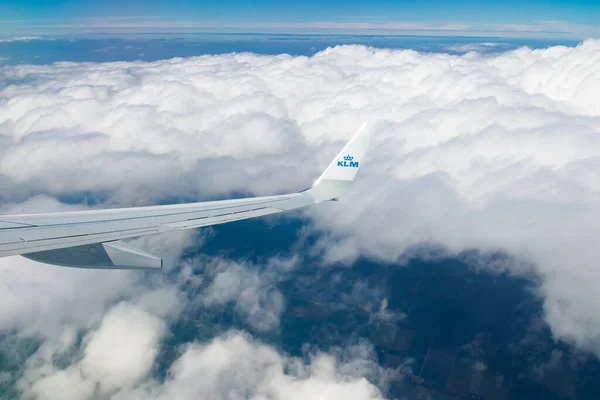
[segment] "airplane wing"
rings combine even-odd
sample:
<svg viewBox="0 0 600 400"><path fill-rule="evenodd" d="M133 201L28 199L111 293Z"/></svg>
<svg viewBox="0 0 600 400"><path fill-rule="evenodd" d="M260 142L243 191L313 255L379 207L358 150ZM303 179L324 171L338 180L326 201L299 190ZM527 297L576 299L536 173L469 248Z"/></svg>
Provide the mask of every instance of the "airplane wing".
<svg viewBox="0 0 600 400"><path fill-rule="evenodd" d="M73 267L109 269L153 269L162 267L162 259L126 244L120 240L129 238L178 230L202 227L268 215L307 206L321 202L335 200L344 193L354 179L369 146L368 124L364 124L310 188L298 193L241 199L143 207L67 212L12 215L0 215L0 257L18 255L49 264Z"/></svg>

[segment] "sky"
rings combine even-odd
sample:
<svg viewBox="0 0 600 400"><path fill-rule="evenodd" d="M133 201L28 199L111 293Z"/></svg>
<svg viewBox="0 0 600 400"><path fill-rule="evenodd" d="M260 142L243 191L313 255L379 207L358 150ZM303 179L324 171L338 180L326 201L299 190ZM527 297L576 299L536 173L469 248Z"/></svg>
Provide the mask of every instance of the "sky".
<svg viewBox="0 0 600 400"><path fill-rule="evenodd" d="M87 0L77 2L61 0L39 1L9 1L0 3L0 34L7 36L30 36L34 34L50 34L82 32L137 32L179 30L207 31L266 31L315 33L322 32L384 32L397 34L460 35L528 37L590 38L599 32L600 6L596 1L535 0L515 1L485 1L459 0L450 2L433 0L417 1L400 1L378 0L366 2L354 0L341 2L336 0L294 2L233 0L200 2L187 0L171 1L156 0L123 2L112 0L100 2Z"/></svg>

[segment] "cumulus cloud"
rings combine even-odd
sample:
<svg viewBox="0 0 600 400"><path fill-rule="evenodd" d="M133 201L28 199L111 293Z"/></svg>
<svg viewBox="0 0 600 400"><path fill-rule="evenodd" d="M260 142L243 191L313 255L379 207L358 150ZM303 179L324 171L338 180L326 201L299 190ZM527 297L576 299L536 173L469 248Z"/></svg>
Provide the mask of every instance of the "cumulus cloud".
<svg viewBox="0 0 600 400"><path fill-rule="evenodd" d="M135 275L128 272L113 271L103 274L98 271L59 269L18 257L0 258L0 290L2 294L0 301L0 331L17 331L23 334L46 338L60 335L65 325L90 326L101 318L107 306L121 296L135 294Z"/></svg>
<svg viewBox="0 0 600 400"><path fill-rule="evenodd" d="M102 385L102 390L112 390L131 385L147 374L151 368L158 351L158 341L166 331L166 327L163 321L157 317L125 304L117 306L105 316L99 329L90 335L81 364L82 372L87 376L95 377Z"/></svg>
<svg viewBox="0 0 600 400"><path fill-rule="evenodd" d="M335 348L330 353L308 350L304 358L291 357L268 345L256 341L242 332L230 331L206 343L192 343L187 345L178 359L172 364L164 381L153 378L150 373L157 353L159 339L166 333L165 325L159 318L128 303L120 303L107 313L98 329L89 333L83 340L83 354L68 354L77 339L73 331L68 331L56 341L48 341L27 360L27 369L17 384L25 395L40 399L59 399L67 397L74 400L90 398L96 396L118 399L157 399L201 397L209 399L244 398L302 399L315 398L384 399L380 388L387 388L390 383L399 381L411 372L410 362L392 370L379 366L374 348L366 342L360 342L345 349ZM60 365L61 357L70 360L63 369Z"/></svg>
<svg viewBox="0 0 600 400"><path fill-rule="evenodd" d="M198 256L194 261L193 274L202 276L202 280L197 287L201 290L199 298L203 306L208 308L233 305L236 313L243 321L256 331L270 331L278 328L285 305L284 296L276 286L279 281L285 279L287 272L293 269L298 259L273 258L266 261L265 265L252 265L248 262L227 260L220 257L211 258L202 256Z"/></svg>
<svg viewBox="0 0 600 400"><path fill-rule="evenodd" d="M41 346L29 356L21 369L7 378L9 382L16 379L16 387L23 396L45 400L103 398L126 399L162 399L177 397L229 398L239 396L282 399L329 398L383 399L381 389L402 379L410 370L410 363L394 369L383 368L378 363L374 348L367 341L360 341L346 348L334 348L328 354L311 348L306 349L304 358L292 357L254 339L247 333L230 331L206 343L194 342L183 347L164 380L155 375L160 348L169 333L169 326L180 317L183 308L199 301L206 308L200 313L206 313L221 305L234 303L236 311L245 318L248 326L258 331L277 328L282 307L282 294L273 287L273 279L294 266L296 260L272 259L261 270L265 275L258 275L255 267L218 258L201 257L192 261L193 266L184 266L175 280L175 285L163 282L163 287L152 288L148 282L144 285L131 279L125 280L128 291L122 292L128 299L105 307L105 312L98 304L94 319L81 321L72 318L69 323L57 321L51 335L46 331ZM73 313L78 303L63 305L64 313ZM57 316L44 308L37 313L49 312L44 322ZM79 304L83 310L94 310L89 304ZM89 289L91 282L82 282L83 289ZM27 336L28 332L20 327L20 336ZM30 314L34 318L42 318L41 314ZM103 288L110 300L111 291ZM85 300L87 294L83 292L78 295ZM41 297L50 298L49 294L43 293ZM66 282L74 279L65 275Z"/></svg>
<svg viewBox="0 0 600 400"><path fill-rule="evenodd" d="M72 352L77 340L76 330L72 329L65 329L62 335L56 339L46 341L27 361L26 368L18 384L26 396L44 399L63 398L83 399L91 397L95 392L111 394L124 388L131 388L147 376L153 366L159 350L159 342L167 331L166 322L152 311L146 311L137 304L124 302L116 305L105 314L99 326L91 331L81 340L82 353L66 354ZM63 368L55 360L64 357L67 367ZM172 302L173 306L169 312L175 312L178 303Z"/></svg>
<svg viewBox="0 0 600 400"><path fill-rule="evenodd" d="M117 399L161 399L201 397L207 399L251 398L288 399L330 399L334 398L355 399L384 399L383 395L377 387L363 377L367 374L373 375L372 380L380 379L384 381L398 377L399 371L386 371L373 361L374 353L373 349L360 344L347 350L352 353L348 360L343 354L334 355L319 353L311 353L308 362L282 354L271 347L255 341L246 335L238 332L230 332L206 344L191 344L169 370L169 376L164 383L150 382L133 391L124 391L113 397Z"/></svg>
<svg viewBox="0 0 600 400"><path fill-rule="evenodd" d="M36 195L50 208L52 197L83 199L88 195L104 206L146 204L173 200L222 197L233 193L266 194L306 188L362 121L375 119L373 147L354 187L339 203L322 205L308 211L314 231L322 234L312 251L328 263L349 263L361 256L397 262L410 250L434 244L450 255L475 248L483 254L475 266L537 276L545 317L555 337L600 354L600 303L595 284L600 278L596 238L600 232L599 137L600 41L589 40L575 47L558 46L540 50L525 48L489 56L470 51L462 56L348 46L330 48L311 57L263 56L247 53L165 60L151 63L60 63L52 65L4 67L0 72L0 195L6 211ZM4 289L1 322L6 329L42 334L46 323L54 334L47 337L56 343L69 323L97 339L112 306L124 297L139 298L146 289L127 273L66 270L37 265L19 258L1 259ZM204 281L188 269L190 282L201 287L201 302L207 307L236 303L248 321L266 321L267 330L276 327L283 301L267 281L242 263L221 260L208 269L210 280ZM260 369L272 366L279 370L283 356L243 339L225 338L223 343L239 346L241 354L267 353L269 362L245 365L239 375L211 378L208 384L216 390L246 384L239 377L253 370L259 382L271 382ZM184 371L205 371L184 356L188 352L202 359L210 347L193 345L173 368L173 381L193 382ZM89 370L80 366L61 369L47 385L57 385L67 379L80 380L71 389L86 394ZM350 387L366 396L377 397L368 384L335 379L331 394ZM516 262L486 264L484 255L496 252L508 253ZM178 393L168 383L158 390L135 387L131 392L142 398L151 393ZM163 336L161 324L150 315L146 322L158 333L144 343L152 345ZM180 249L193 242L193 235L175 239ZM318 384L293 381L299 391ZM288 392L261 392L254 388L252 392L287 397ZM143 382L144 367L129 382ZM385 312L385 304L374 304L371 310ZM164 320L134 301L141 311ZM337 376L336 367L330 367L328 377ZM23 303L24 293L36 293ZM274 375L287 384L290 377ZM79 308L67 306L77 300Z"/></svg>

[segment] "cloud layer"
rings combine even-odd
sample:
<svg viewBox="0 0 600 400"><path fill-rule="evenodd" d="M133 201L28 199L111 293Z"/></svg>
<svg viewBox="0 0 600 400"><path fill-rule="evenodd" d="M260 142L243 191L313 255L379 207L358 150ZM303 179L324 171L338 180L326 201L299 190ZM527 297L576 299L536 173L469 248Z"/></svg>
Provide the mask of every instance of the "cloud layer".
<svg viewBox="0 0 600 400"><path fill-rule="evenodd" d="M0 71L0 193L4 212L61 208L52 198L103 206L138 205L181 199L224 197L232 193L267 194L306 188L362 121L374 121L373 149L354 187L339 203L323 205L308 211L313 229L323 234L312 250L326 262L351 262L361 255L388 261L400 261L407 250L426 244L441 246L450 254L472 249L511 254L515 261L500 266L513 274L538 276L545 318L556 337L600 355L600 303L595 284L600 278L596 237L600 234L599 137L600 41L587 41L574 48L522 49L486 57L473 51L460 56L346 46L333 48L308 57L235 54L166 60L152 63L60 63L43 66L3 67ZM2 330L43 338L45 344L29 360L19 386L35 397L51 396L53 388L72 381L70 398L84 398L98 390L125 398L174 397L182 390L212 390L216 399L228 393L290 399L289 386L301 394L317 389L335 396L353 392L369 399L382 396L373 385L346 371L334 356L304 361L290 374L283 366L296 362L242 334L231 333L204 345L190 345L172 367L170 377L161 383L150 378L156 347L168 334L168 315L177 314L188 301L181 282L194 285L205 308L235 303L237 312L255 329L276 329L283 306L280 292L268 288L277 278L261 276L243 263L205 259L206 282L180 272L176 281L166 282L125 272L83 271L46 267L18 258L0 259L2 289L0 322ZM194 238L191 233L171 240L139 243L161 253L169 253L173 264ZM142 330L146 334L123 345L138 365L126 368L118 357L103 358L118 347L116 337L133 338ZM196 382L192 376L212 370L213 352L221 352L223 360L207 382ZM497 271L499 266L482 257L477 266ZM66 365L61 369L50 362L63 355ZM231 359L250 359L234 369ZM129 373L111 376L123 368ZM138 321L133 327L122 320ZM70 355L73 345L81 351Z"/></svg>
<svg viewBox="0 0 600 400"><path fill-rule="evenodd" d="M21 42L26 42L38 40L53 40L53 39L38 37L40 36L24 36L22 37L1 38L0 39L0 43Z"/></svg>

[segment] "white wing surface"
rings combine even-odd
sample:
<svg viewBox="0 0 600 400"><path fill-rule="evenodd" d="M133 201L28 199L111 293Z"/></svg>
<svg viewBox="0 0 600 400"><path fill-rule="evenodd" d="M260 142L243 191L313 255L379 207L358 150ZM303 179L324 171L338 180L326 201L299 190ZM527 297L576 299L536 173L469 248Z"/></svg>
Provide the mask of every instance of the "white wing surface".
<svg viewBox="0 0 600 400"><path fill-rule="evenodd" d="M38 261L56 265L87 268L132 269L160 268L163 264L161 259L128 245L120 240L129 238L177 230L202 227L273 214L303 207L329 200L336 200L353 180L367 150L369 140L366 123L361 128L313 185L310 189L297 193L282 195L218 201L144 207L68 212L13 215L0 215L0 256L21 255Z"/></svg>

